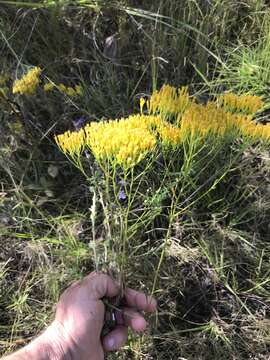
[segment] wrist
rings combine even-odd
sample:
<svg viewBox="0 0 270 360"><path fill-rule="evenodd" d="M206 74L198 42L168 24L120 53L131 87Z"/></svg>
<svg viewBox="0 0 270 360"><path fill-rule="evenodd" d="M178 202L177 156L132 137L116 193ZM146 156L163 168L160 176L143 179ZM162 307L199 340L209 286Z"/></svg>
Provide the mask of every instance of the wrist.
<svg viewBox="0 0 270 360"><path fill-rule="evenodd" d="M49 352L49 357L45 359L56 360L100 360L104 359L103 351L95 351L96 346L92 346L90 352L88 348L92 345L88 343L82 348L77 345L61 323L55 320L46 330L41 336L41 340L46 349L47 355Z"/></svg>
<svg viewBox="0 0 270 360"><path fill-rule="evenodd" d="M61 357L53 343L46 338L45 335L46 331L37 338L25 347L22 351L28 359L46 360L50 359L51 360L58 360L63 359L65 358Z"/></svg>
<svg viewBox="0 0 270 360"><path fill-rule="evenodd" d="M70 344L70 339L68 339L66 335L62 329L60 324L53 322L33 343L33 344L29 344L29 348L32 345L33 347L33 351L42 351L45 355L44 360L50 359L51 360L72 360L73 358L71 354L72 344Z"/></svg>
<svg viewBox="0 0 270 360"><path fill-rule="evenodd" d="M60 338L57 328L52 324L39 336L23 348L20 350L4 358L3 360L27 360L31 359L38 360L71 360L71 357L69 357L68 351L64 351L63 344Z"/></svg>
<svg viewBox="0 0 270 360"><path fill-rule="evenodd" d="M47 360L72 360L71 351L68 345L68 339L66 339L59 326L53 322L42 334L21 350L22 352L20 359L24 359Z"/></svg>

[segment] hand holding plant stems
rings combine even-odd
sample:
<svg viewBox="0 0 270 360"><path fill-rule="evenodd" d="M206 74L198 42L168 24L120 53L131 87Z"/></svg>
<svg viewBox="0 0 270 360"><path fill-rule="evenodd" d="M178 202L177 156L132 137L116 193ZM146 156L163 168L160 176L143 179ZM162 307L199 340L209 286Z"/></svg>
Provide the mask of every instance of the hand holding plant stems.
<svg viewBox="0 0 270 360"><path fill-rule="evenodd" d="M24 348L12 355L8 356L5 360L27 359L44 360L50 359L89 360L100 360L104 359L104 352L117 350L124 345L127 339L127 330L129 326L134 332L141 332L146 329L147 323L141 312L152 312L156 310L156 303L154 299L146 296L145 294L126 287L123 296L125 302L124 306L115 310L116 324L115 328L105 336L101 337L102 330L104 323L105 313L104 298L115 298L120 292L120 287L112 278L107 275L100 273L91 273L82 280L75 283L66 290L62 295L57 305L55 319L45 332Z"/></svg>

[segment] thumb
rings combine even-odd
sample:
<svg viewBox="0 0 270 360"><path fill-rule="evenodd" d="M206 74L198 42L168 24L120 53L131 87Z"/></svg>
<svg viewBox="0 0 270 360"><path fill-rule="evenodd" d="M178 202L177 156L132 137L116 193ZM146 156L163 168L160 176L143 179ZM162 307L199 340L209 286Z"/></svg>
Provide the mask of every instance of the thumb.
<svg viewBox="0 0 270 360"><path fill-rule="evenodd" d="M92 272L82 280L82 286L83 284L86 288L86 289L89 294L89 298L93 300L98 300L104 297L109 297L109 298L117 296L119 294L120 290L119 286L117 284L114 279L112 279L109 275L102 273L96 272Z"/></svg>

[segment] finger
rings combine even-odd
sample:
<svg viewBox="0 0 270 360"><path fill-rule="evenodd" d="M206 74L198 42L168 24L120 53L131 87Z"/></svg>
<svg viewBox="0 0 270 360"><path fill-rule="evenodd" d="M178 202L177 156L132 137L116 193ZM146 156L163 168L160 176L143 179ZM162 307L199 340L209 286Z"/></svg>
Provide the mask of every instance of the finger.
<svg viewBox="0 0 270 360"><path fill-rule="evenodd" d="M153 297L145 295L144 293L128 288L126 288L125 291L124 295L128 306L136 308L139 310L148 312L152 312L156 311L157 307L157 305L156 301Z"/></svg>
<svg viewBox="0 0 270 360"><path fill-rule="evenodd" d="M114 351L119 349L124 345L127 340L128 336L128 330L126 326L124 326L118 325L118 326L103 338L103 347L105 351Z"/></svg>
<svg viewBox="0 0 270 360"><path fill-rule="evenodd" d="M100 299L104 297L114 297L118 295L120 291L120 289L116 282L111 277L106 274L102 273L95 272L91 273L82 280L82 284L87 287L88 292L89 290L89 295L91 299L96 300Z"/></svg>
<svg viewBox="0 0 270 360"><path fill-rule="evenodd" d="M131 308L124 308L123 313L123 317L125 324L126 325L130 327L131 327L132 330L136 332L141 332L145 330L148 324L144 317L138 312L135 310Z"/></svg>

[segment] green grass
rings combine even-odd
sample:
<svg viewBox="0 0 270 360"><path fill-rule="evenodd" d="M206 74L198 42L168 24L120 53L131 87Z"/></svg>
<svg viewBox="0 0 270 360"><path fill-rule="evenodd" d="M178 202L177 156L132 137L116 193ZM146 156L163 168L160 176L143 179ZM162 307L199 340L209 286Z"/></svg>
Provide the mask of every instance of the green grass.
<svg viewBox="0 0 270 360"><path fill-rule="evenodd" d="M53 306L66 286L95 268L94 249L89 244L94 234L99 244L98 250L103 256L108 247L105 239L106 231L99 202L91 217L89 210L93 204L86 181L58 150L53 140L53 135L73 128L72 121L82 115L90 120L126 116L138 108L138 98L166 82L176 85L190 84L191 91L204 101L206 94L215 92L220 85L242 92L249 91L268 96L268 74L269 40L267 36L258 38L267 32L269 11L263 1L244 1L240 4L234 0L222 1L166 1L161 2L114 2L110 8L100 2L97 8L66 6L66 1L43 9L23 8L1 5L0 38L1 63L0 74L7 73L12 77L7 86L29 66L41 66L48 78L57 83L63 82L68 85L83 83L84 97L74 100L58 92L45 94L40 91L35 98L7 96L11 101L1 101L0 123L0 354L14 350L30 340L50 322L53 314ZM151 329L142 337L130 336L127 346L120 353L109 355L113 359L152 359L225 360L268 359L270 342L269 300L270 296L270 248L269 244L270 192L269 186L270 170L269 149L257 144L247 148L227 174L206 197L193 203L189 195L197 190L196 175L185 173L185 196L177 205L188 206L174 218L166 238L168 218L164 215L148 223L140 238L135 239L126 275L129 285L151 292L154 278L148 274L157 274L156 294L159 304L159 313L151 319ZM171 200L168 196L168 187L164 186L156 196L148 195L158 210L167 208ZM107 38L115 34L117 50L113 58L104 57L104 45ZM201 176L199 184L221 166L222 158L218 163L213 161ZM156 173L143 186L155 183ZM163 248L163 260L157 273ZM203 170L198 163L196 171Z"/></svg>
<svg viewBox="0 0 270 360"><path fill-rule="evenodd" d="M215 91L220 91L221 88L242 93L249 92L268 98L269 76L269 66L268 62L269 46L269 13L268 12L261 14L261 28L256 38L248 43L238 39L234 44L230 44L226 51L227 53L226 66L221 65L217 71L217 76L212 83L216 87Z"/></svg>

